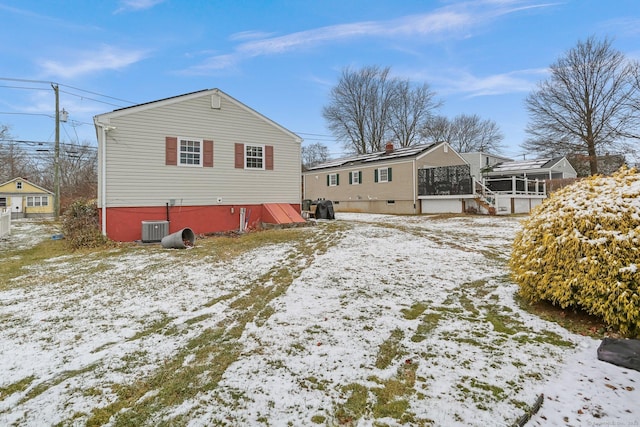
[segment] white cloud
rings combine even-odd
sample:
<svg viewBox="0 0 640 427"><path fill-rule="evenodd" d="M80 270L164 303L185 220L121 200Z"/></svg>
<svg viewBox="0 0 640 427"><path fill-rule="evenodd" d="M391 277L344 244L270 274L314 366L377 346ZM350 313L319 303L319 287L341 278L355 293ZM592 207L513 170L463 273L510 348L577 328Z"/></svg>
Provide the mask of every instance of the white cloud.
<svg viewBox="0 0 640 427"><path fill-rule="evenodd" d="M136 11L149 9L155 6L164 2L166 0L121 0L120 3L121 6L113 13L119 13L129 11Z"/></svg>
<svg viewBox="0 0 640 427"><path fill-rule="evenodd" d="M74 59L62 60L47 60L41 62L44 74L48 76L71 78L90 73L99 72L105 70L119 70L139 61L146 57L146 53L142 51L130 51L119 49L106 45L96 50L77 52L69 57Z"/></svg>
<svg viewBox="0 0 640 427"><path fill-rule="evenodd" d="M366 21L329 26L272 37L268 34L255 31L249 31L235 34L230 39L234 41L241 41L232 52L210 58L204 63L190 69L191 72L204 72L235 64L247 58L285 53L328 43L365 38L377 38L403 40L420 38L423 42L434 43L447 38L467 37L469 30L488 23L500 16L520 11L525 9L547 7L552 4L531 4L527 1L492 0L490 1L466 2L450 5L425 14L412 15L385 21Z"/></svg>
<svg viewBox="0 0 640 427"><path fill-rule="evenodd" d="M465 71L457 70L440 74L447 77L439 78L435 76L431 76L432 81L439 87L438 93L443 94L451 94L453 93L464 94L469 97L510 94L508 93L527 93L534 89L536 83L547 74L548 69L528 69L490 75L489 76L479 77Z"/></svg>

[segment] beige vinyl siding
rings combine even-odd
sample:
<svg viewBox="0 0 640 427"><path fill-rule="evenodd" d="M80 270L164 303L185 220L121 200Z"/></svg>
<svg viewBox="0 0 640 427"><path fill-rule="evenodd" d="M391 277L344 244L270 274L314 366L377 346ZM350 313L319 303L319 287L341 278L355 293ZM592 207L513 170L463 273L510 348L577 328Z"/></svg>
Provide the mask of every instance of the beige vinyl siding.
<svg viewBox="0 0 640 427"><path fill-rule="evenodd" d="M413 204L414 196L417 197L417 169L423 168L465 164L464 160L451 148L445 149L445 145L439 145L415 158L408 158L382 162L372 162L369 166L365 163L347 167L335 168L306 172L304 181L306 198L314 199L323 198L336 201L363 200L382 200L409 201ZM374 183L374 170L382 167L392 167L392 182ZM349 173L353 171L362 171L362 184L349 185ZM340 186L327 186L327 174L340 173Z"/></svg>
<svg viewBox="0 0 640 427"><path fill-rule="evenodd" d="M437 146L418 157L416 162L417 168L426 168L446 166L466 164L466 161L454 150L446 144L442 144Z"/></svg>
<svg viewBox="0 0 640 427"><path fill-rule="evenodd" d="M352 166L344 167L321 169L304 173L304 197L313 200L325 198L334 202L334 210L339 211L354 211L384 213L396 213L409 214L417 212L417 207L413 207L417 197L417 169L425 168L466 164L465 160L451 148L442 144L415 157L367 163L357 163ZM381 168L392 168L392 182L374 182L375 170ZM362 184L349 184L349 173L355 171L362 171ZM327 186L327 176L338 172L340 185L336 186Z"/></svg>
<svg viewBox="0 0 640 427"><path fill-rule="evenodd" d="M305 196L313 199L322 198L337 201L360 200L412 200L413 162L409 160L391 162L380 162L364 167L360 165L348 168L329 170L322 170L305 174ZM374 182L376 168L392 168L392 182ZM362 171L362 184L349 184L349 174L353 171ZM339 173L339 186L327 186L327 174Z"/></svg>
<svg viewBox="0 0 640 427"><path fill-rule="evenodd" d="M290 134L222 95L220 109L211 109L211 92L206 92L201 96L178 102L163 104L155 108L143 109L124 114L113 114L108 124L116 128L108 132L106 143L106 164L107 206L154 206L163 205L173 199L176 205L253 204L275 202L300 203L300 143ZM184 137L213 141L213 167L190 167L165 165L165 140L166 136ZM234 143L257 145L270 145L274 147L274 170L250 170L234 168Z"/></svg>

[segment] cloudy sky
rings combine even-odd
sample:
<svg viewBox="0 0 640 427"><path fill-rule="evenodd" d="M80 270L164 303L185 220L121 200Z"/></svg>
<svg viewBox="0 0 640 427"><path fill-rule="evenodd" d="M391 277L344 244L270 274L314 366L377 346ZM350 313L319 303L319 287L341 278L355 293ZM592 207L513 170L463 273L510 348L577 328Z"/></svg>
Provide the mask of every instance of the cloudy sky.
<svg viewBox="0 0 640 427"><path fill-rule="evenodd" d="M51 81L60 86L60 108L69 112L69 120L62 125L61 138L64 142L96 144L92 116L123 107L209 88L218 88L305 138L304 144L320 142L328 146L333 157L341 155L342 149L329 132L321 112L344 67L389 66L394 76L421 84L427 82L444 104L439 113L451 117L460 114L476 114L497 123L505 136L503 154L520 159L528 116L522 101L538 82L547 77L546 68L578 42L592 36L612 38L614 47L631 58L640 58L640 2L633 0L574 0L558 1L514 0L438 1L410 0L296 1L292 0L258 1L121 0L92 2L77 0L54 2L42 0L0 0L0 124L9 126L11 135L29 149L29 142L54 141L55 99Z"/></svg>

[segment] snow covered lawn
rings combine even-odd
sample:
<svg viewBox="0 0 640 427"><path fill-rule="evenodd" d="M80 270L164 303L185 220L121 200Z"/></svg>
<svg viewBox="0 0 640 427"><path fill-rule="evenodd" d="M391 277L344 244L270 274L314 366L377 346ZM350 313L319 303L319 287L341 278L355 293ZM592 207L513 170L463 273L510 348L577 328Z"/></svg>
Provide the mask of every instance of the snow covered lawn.
<svg viewBox="0 0 640 427"><path fill-rule="evenodd" d="M336 221L319 222L315 227L263 232L258 247L243 244L256 234L236 238L238 249L223 253L213 238L196 241L196 248L170 251L157 245L131 246L89 253L71 253L25 267L10 280L0 279L0 425L227 425L231 426L386 425L490 426L511 425L544 393L544 404L528 425L633 425L640 417L640 373L596 360L597 339L576 335L520 309L513 299L516 287L510 280L506 266L512 240L519 226L519 218L468 216L437 218L338 213ZM13 223L11 240L0 243L0 258L21 256L15 245L50 238L51 228L18 221Z"/></svg>

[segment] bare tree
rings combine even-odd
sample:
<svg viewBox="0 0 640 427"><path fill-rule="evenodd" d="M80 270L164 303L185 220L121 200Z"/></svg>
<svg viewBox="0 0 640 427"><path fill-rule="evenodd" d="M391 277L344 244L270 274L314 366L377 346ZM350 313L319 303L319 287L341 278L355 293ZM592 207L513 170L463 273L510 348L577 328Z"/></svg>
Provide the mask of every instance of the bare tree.
<svg viewBox="0 0 640 427"><path fill-rule="evenodd" d="M522 146L527 150L548 154L584 154L588 155L591 174L598 174L598 154L605 151L615 151L615 147L638 137L640 125L636 105L639 91L637 81L638 63L627 60L622 53L614 49L609 38L599 41L593 36L585 41L581 41L550 67L551 76L540 84L526 99L526 106L531 117L526 130L530 136Z"/></svg>
<svg viewBox="0 0 640 427"><path fill-rule="evenodd" d="M60 182L61 204L63 208L73 201L79 198L91 199L97 197L97 149L86 142L82 144L61 143L61 147L59 160L60 172ZM49 152L47 157L43 164L42 171L40 175L40 184L47 188L53 188L54 182L53 170L54 156L53 152Z"/></svg>
<svg viewBox="0 0 640 427"><path fill-rule="evenodd" d="M11 136L9 127L4 125L0 125L0 183L8 181L17 177L32 178L36 169L34 163L23 146L24 141L17 141Z"/></svg>
<svg viewBox="0 0 640 427"><path fill-rule="evenodd" d="M450 120L444 116L432 116L420 130L422 138L428 142L433 143L446 142L451 144L452 140L452 128Z"/></svg>
<svg viewBox="0 0 640 427"><path fill-rule="evenodd" d="M448 142L457 152L472 152L477 151L499 153L501 149L501 142L504 137L496 123L489 119L483 119L476 115L469 115L461 114L450 120L445 117L438 116L429 121L422 131L426 139L432 142Z"/></svg>
<svg viewBox="0 0 640 427"><path fill-rule="evenodd" d="M303 167L308 168L327 161L329 157L328 147L320 142L316 142L302 147L302 163Z"/></svg>
<svg viewBox="0 0 640 427"><path fill-rule="evenodd" d="M330 102L323 110L323 115L328 123L328 127L336 138L342 141L347 151L359 154L383 150L388 140L394 138L401 147L411 145L420 140L419 129L430 115L432 110L438 107L439 103L434 100L434 94L427 85L413 87L410 81L390 78L390 67L380 68L376 66L369 66L356 71L347 68L343 71L340 80L330 93Z"/></svg>
<svg viewBox="0 0 640 427"><path fill-rule="evenodd" d="M432 115L432 112L441 106L443 102L435 100L435 94L426 83L418 87L412 87L410 80L396 81L395 95L391 113L391 121L389 127L394 137L400 147L406 147L414 145L422 140L420 132Z"/></svg>
<svg viewBox="0 0 640 427"><path fill-rule="evenodd" d="M337 86L333 88L330 94L330 104L323 109L323 116L327 120L329 128L336 137L341 140L348 151L356 153L366 153L372 151L378 151L384 142L385 128L390 101L389 97L391 89L387 79L390 71L389 67L382 69L376 66L368 66L356 72L348 68L343 70L341 78Z"/></svg>

